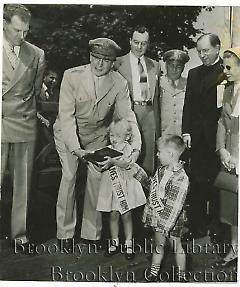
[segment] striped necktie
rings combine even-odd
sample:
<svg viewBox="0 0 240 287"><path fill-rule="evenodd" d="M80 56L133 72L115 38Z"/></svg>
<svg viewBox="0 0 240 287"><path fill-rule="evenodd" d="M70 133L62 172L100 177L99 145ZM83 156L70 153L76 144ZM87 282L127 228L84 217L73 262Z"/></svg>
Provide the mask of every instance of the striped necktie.
<svg viewBox="0 0 240 287"><path fill-rule="evenodd" d="M15 52L14 51L14 47L11 47L8 51L7 55L13 69L15 70L17 66L18 62L18 58Z"/></svg>
<svg viewBox="0 0 240 287"><path fill-rule="evenodd" d="M142 64L140 58L138 60L138 68L140 76L140 81L141 95L143 99L144 100L148 100L149 96L149 92L147 80L147 74L145 72Z"/></svg>

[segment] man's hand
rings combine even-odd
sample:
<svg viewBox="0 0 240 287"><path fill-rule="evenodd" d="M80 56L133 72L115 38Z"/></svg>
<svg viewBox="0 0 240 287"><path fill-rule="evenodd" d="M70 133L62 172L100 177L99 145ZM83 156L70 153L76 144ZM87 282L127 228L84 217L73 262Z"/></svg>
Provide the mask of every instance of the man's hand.
<svg viewBox="0 0 240 287"><path fill-rule="evenodd" d="M221 148L219 151L221 163L223 164L223 166L229 170L231 169L231 164L229 164L230 157L230 153L224 148Z"/></svg>
<svg viewBox="0 0 240 287"><path fill-rule="evenodd" d="M75 150L73 152L71 152L82 160L84 160L84 158L83 157L88 154L90 153L94 153L92 152L94 151L84 150L80 148Z"/></svg>
<svg viewBox="0 0 240 287"><path fill-rule="evenodd" d="M183 140L185 144L188 148L191 148L191 138L190 134L186 134L182 136L183 138Z"/></svg>

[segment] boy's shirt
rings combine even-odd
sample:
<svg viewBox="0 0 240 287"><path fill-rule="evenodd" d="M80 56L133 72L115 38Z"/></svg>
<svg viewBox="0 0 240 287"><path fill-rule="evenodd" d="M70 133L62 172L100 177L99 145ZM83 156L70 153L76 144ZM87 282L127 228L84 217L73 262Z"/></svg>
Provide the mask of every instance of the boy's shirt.
<svg viewBox="0 0 240 287"><path fill-rule="evenodd" d="M164 233L168 233L172 228L175 224L178 217L183 208L188 189L189 184L189 180L186 174L181 162L178 162L173 168L172 172L166 171L166 167L160 167L156 172L154 176L151 180L150 193L147 204L151 206L158 216L159 220L158 228L162 229ZM151 200L153 197L154 189L155 189L161 208L155 205L157 204ZM151 184L155 181L155 185Z"/></svg>

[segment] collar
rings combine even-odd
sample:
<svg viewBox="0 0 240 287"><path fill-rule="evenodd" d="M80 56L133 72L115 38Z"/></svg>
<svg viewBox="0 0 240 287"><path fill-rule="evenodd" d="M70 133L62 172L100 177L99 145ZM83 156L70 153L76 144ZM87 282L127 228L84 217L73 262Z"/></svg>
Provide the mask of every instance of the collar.
<svg viewBox="0 0 240 287"><path fill-rule="evenodd" d="M176 86L177 87L179 83L180 78L176 80L174 80L174 82ZM169 83L171 84L172 80L167 77L167 74L166 77Z"/></svg>
<svg viewBox="0 0 240 287"><path fill-rule="evenodd" d="M214 63L209 66L211 66L215 65L220 59L220 57L218 56Z"/></svg>
<svg viewBox="0 0 240 287"><path fill-rule="evenodd" d="M48 89L45 83L43 82L42 86L44 91L46 92Z"/></svg>
<svg viewBox="0 0 240 287"><path fill-rule="evenodd" d="M20 51L20 46L15 46L13 47L9 42L9 40L8 42L3 34L3 46L6 51L8 51L12 50L12 46L15 53L17 56L18 58Z"/></svg>
<svg viewBox="0 0 240 287"><path fill-rule="evenodd" d="M140 58L140 62L143 63L144 61L144 55L143 55L139 58L138 59L130 50L129 55L130 53L130 58L138 63L138 61Z"/></svg>
<svg viewBox="0 0 240 287"><path fill-rule="evenodd" d="M171 171L176 172L177 172L182 169L183 169L184 163L186 162L179 160L178 162L174 164L171 170ZM167 167L164 167L164 169L167 169Z"/></svg>

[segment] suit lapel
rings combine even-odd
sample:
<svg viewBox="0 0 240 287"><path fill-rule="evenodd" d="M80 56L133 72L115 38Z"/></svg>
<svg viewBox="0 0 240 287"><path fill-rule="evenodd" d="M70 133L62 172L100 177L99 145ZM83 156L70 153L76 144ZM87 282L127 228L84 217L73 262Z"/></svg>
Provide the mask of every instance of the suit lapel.
<svg viewBox="0 0 240 287"><path fill-rule="evenodd" d="M5 93L11 89L21 78L22 76L31 65L34 59L34 55L25 42L21 45L19 56L19 61L18 65L16 69L13 73L13 76L9 83L9 84L6 90L5 89Z"/></svg>
<svg viewBox="0 0 240 287"><path fill-rule="evenodd" d="M145 61L147 69L149 85L150 95L151 99L153 100L155 90L156 78L155 68L153 62L149 58L145 57L144 56L145 60Z"/></svg>
<svg viewBox="0 0 240 287"><path fill-rule="evenodd" d="M128 81L129 88L132 95L133 92L132 77L132 75L130 61L130 55L128 54L122 57L122 59L121 64L118 69L119 73Z"/></svg>

